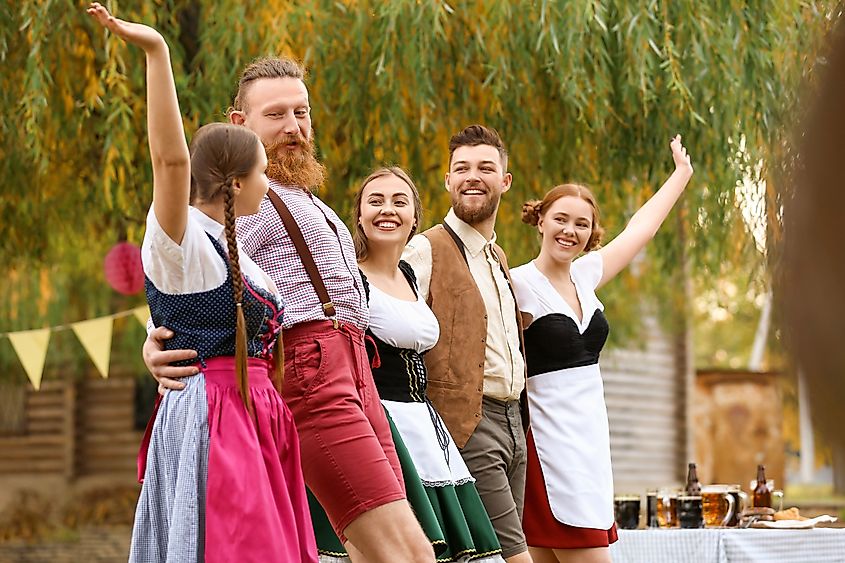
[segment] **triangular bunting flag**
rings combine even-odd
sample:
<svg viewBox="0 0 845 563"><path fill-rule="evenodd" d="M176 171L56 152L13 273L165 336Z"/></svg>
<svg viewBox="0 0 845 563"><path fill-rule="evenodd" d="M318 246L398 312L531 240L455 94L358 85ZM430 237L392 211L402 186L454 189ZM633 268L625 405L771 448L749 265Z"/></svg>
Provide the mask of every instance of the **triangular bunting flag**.
<svg viewBox="0 0 845 563"><path fill-rule="evenodd" d="M113 317L106 317L73 323L71 327L95 365L103 378L108 378L108 372L112 337Z"/></svg>
<svg viewBox="0 0 845 563"><path fill-rule="evenodd" d="M50 328L32 330L10 333L8 335L12 345L18 356L34 388L38 390L40 387L50 335Z"/></svg>
<svg viewBox="0 0 845 563"><path fill-rule="evenodd" d="M136 319L140 322L142 326L147 327L147 322L150 317L150 312L148 306L144 305L134 309L133 313Z"/></svg>

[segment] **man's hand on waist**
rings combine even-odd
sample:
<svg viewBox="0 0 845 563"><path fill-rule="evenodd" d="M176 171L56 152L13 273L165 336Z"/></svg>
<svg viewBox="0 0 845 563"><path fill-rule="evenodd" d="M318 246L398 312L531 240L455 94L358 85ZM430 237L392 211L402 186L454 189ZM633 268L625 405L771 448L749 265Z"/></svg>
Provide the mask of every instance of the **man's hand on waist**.
<svg viewBox="0 0 845 563"><path fill-rule="evenodd" d="M185 383L181 382L179 378L195 375L200 371L194 366L186 366L178 367L169 365L173 362L192 359L197 357L197 352L193 350L164 350L164 341L173 337L174 333L165 327L157 327L150 332L143 346L142 353L144 362L153 377L159 383L158 390L161 395L166 390L180 390L185 388Z"/></svg>

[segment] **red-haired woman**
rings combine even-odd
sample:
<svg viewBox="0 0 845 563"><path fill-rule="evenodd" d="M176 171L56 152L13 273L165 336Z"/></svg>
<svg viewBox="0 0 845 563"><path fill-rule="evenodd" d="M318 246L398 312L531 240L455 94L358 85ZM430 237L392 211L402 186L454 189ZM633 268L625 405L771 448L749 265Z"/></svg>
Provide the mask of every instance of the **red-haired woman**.
<svg viewBox="0 0 845 563"><path fill-rule="evenodd" d="M135 515L129 561L210 562L318 561L304 489L297 436L292 417L279 394L281 374L277 342L282 311L274 283L238 246L235 236L235 217L255 213L268 188L266 151L256 134L243 127L219 123L202 127L195 134L190 151L185 140L167 44L158 32L147 26L116 19L102 6L94 2L87 11L97 22L122 39L143 49L146 55L149 144L153 169L153 198L142 248L147 296L154 324L171 328L176 334L168 347L197 349L200 374L188 379L184 391L165 394L147 434L139 460L139 474L144 480Z"/></svg>
<svg viewBox="0 0 845 563"><path fill-rule="evenodd" d="M551 563L560 561L610 562L609 545L617 539L614 517L608 422L598 359L610 329L595 291L616 276L649 243L685 188L694 170L678 135L670 143L676 169L659 191L634 214L626 228L608 244L600 248L602 233L597 202L588 188L573 183L552 188L541 201L528 201L523 208L523 221L536 226L543 239L540 254L531 262L512 270L516 294L525 324L525 350L528 373L527 389L531 426L528 436L528 459L523 526L534 563Z"/></svg>

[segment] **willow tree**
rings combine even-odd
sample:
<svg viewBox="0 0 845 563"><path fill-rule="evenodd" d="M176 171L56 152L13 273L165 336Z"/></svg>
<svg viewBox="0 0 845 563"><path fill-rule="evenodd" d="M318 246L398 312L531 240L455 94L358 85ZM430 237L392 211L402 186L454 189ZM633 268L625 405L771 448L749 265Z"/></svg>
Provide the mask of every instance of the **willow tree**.
<svg viewBox="0 0 845 563"><path fill-rule="evenodd" d="M698 276L763 264L740 213L735 187L749 173L765 178L769 170L751 165L775 155L800 80L813 63L819 39L831 24L836 1L639 0L611 1L437 1L273 0L247 4L236 0L137 0L112 4L118 16L139 19L159 28L170 43L187 133L202 123L223 119L240 69L254 57L267 54L293 55L307 63L318 146L331 175L320 195L348 217L351 190L376 164L393 163L406 167L422 188L427 223L439 221L449 205L443 186L449 134L474 121L497 127L510 147L514 187L505 199L498 226L499 238L516 264L536 253L537 236L519 221L520 203L567 179L584 182L596 188L611 235L618 231L632 211L654 191L670 171L669 137L681 131L697 171L679 214L670 219L636 278L628 275L611 300L622 316L632 288L675 297L678 264L686 251ZM7 6L0 16L0 103L3 109L0 142L2 276L12 282L1 306L0 330L24 328L109 312L115 299L101 278L100 263L108 247L122 238L139 243L151 194L151 175L146 146L142 55L94 26L83 14L83 1L35 0ZM757 215L772 211L763 197Z"/></svg>

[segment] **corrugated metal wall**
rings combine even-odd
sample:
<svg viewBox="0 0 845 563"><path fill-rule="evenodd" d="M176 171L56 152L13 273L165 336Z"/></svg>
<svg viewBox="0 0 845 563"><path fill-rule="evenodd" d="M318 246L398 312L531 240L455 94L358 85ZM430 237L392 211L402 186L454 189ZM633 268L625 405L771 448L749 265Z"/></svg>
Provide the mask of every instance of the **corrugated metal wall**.
<svg viewBox="0 0 845 563"><path fill-rule="evenodd" d="M666 333L654 317L646 317L643 322L642 334L647 335L641 347L609 349L600 357L611 435L611 453L616 493L643 493L646 488L677 484L685 475L687 461L686 416L686 373L683 336Z"/></svg>

